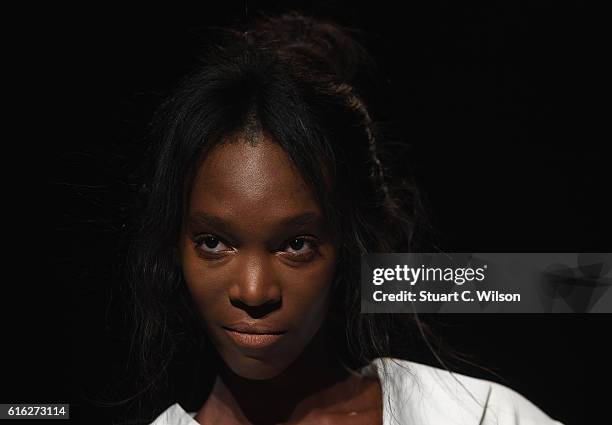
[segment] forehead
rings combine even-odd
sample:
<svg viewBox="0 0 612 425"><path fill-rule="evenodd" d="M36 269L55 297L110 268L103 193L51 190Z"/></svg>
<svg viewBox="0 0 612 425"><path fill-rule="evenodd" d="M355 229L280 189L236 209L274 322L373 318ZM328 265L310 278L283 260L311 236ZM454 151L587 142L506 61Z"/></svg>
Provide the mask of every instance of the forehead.
<svg viewBox="0 0 612 425"><path fill-rule="evenodd" d="M224 216L244 219L247 216L271 216L278 215L280 219L284 216L306 211L320 212L314 196L288 155L282 148L267 136L263 136L254 144L240 138L235 139L228 143L224 143L213 148L200 163L195 175L190 198L189 207L190 211L198 211L215 212Z"/></svg>

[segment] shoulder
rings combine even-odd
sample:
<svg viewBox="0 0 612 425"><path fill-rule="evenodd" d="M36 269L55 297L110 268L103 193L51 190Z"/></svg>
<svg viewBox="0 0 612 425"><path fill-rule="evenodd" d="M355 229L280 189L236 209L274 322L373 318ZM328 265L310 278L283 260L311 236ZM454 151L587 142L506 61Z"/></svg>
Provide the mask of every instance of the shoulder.
<svg viewBox="0 0 612 425"><path fill-rule="evenodd" d="M188 413L177 403L176 403L169 407L156 418L150 425L200 425L193 419L192 414Z"/></svg>
<svg viewBox="0 0 612 425"><path fill-rule="evenodd" d="M447 371L443 369L405 360L389 358L378 358L363 369L362 373L379 375L383 392L384 413L389 424L413 423L418 424L460 424L487 425L491 424L504 425L562 425L552 419L534 404L517 392L501 384Z"/></svg>

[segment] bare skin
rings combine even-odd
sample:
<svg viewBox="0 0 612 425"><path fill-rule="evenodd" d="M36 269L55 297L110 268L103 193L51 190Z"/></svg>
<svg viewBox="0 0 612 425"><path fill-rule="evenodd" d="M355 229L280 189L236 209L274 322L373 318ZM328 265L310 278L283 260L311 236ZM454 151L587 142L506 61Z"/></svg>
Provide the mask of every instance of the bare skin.
<svg viewBox="0 0 612 425"><path fill-rule="evenodd" d="M293 385L279 382L293 374L300 365L294 364L279 377L266 381L249 381L225 371L219 375L208 399L194 419L203 424L281 424L287 425L330 424L382 424L382 404L380 384L377 379L368 378L346 370L330 370L327 374L317 370L316 375L310 371L311 380L300 381L305 385ZM304 360L309 356L305 354ZM295 363L301 363L301 359Z"/></svg>
<svg viewBox="0 0 612 425"><path fill-rule="evenodd" d="M382 398L379 380L361 376L347 369L329 349L325 321L329 317L330 291L336 266L337 249L313 195L286 153L266 135L260 132L216 147L202 161L197 171L190 197L180 248L180 259L187 286L200 311L204 328L214 345L222 364L210 395L194 419L200 423L231 425L382 424ZM230 328L237 323L255 324L279 331L281 338L266 347L242 347L232 339Z"/></svg>

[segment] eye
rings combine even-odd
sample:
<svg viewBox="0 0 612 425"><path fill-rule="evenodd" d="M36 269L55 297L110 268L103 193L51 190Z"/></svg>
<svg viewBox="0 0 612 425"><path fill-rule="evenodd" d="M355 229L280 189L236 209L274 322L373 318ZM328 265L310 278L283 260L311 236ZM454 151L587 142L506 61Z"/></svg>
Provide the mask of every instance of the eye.
<svg viewBox="0 0 612 425"><path fill-rule="evenodd" d="M195 241L196 248L204 253L217 254L222 252L231 250L226 244L222 242L220 238L209 234L199 236Z"/></svg>
<svg viewBox="0 0 612 425"><path fill-rule="evenodd" d="M317 247L316 240L306 237L302 236L291 239L287 244L285 252L293 256L300 257L308 257L316 253Z"/></svg>

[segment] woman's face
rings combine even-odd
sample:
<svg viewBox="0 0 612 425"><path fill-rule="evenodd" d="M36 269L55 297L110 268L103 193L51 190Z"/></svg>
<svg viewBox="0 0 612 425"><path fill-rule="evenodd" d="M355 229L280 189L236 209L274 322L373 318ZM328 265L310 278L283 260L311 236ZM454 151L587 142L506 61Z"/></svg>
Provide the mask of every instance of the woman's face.
<svg viewBox="0 0 612 425"><path fill-rule="evenodd" d="M181 241L181 260L185 280L202 317L206 331L226 365L238 375L251 379L270 379L281 373L297 358L318 331L327 315L330 291L336 263L336 250L315 199L286 153L263 134L255 146L240 139L216 147L206 155L195 175Z"/></svg>

